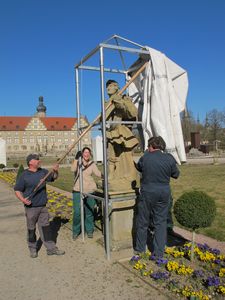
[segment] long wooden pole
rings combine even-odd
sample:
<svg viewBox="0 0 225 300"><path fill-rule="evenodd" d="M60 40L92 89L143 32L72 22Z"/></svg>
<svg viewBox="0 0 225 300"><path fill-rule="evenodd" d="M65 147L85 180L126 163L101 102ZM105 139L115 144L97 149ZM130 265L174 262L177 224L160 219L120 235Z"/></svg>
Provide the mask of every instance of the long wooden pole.
<svg viewBox="0 0 225 300"><path fill-rule="evenodd" d="M72 150L76 145L91 128L100 120L101 114L99 114L94 120L81 134L78 138L68 149L65 153L57 162L59 165L63 160ZM127 88L140 74L145 68L147 65L148 61L144 63L144 64L133 76L126 84L118 93L118 95L121 95ZM33 191L28 197L28 198L35 193L42 183L45 182L48 177L54 170L50 170L40 181ZM106 106L105 110L106 110L112 105L112 101L110 99L108 103Z"/></svg>

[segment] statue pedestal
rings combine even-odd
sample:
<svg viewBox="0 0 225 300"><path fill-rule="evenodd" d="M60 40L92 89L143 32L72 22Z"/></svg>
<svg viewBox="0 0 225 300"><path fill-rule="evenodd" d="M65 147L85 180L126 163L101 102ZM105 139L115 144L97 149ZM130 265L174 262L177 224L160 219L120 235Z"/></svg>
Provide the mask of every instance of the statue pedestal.
<svg viewBox="0 0 225 300"><path fill-rule="evenodd" d="M136 196L135 192L131 191L127 191L121 192L109 192L109 206L110 222L109 226L110 234L110 247L113 252L120 249L131 248L133 247L133 242L134 208L136 200Z"/></svg>

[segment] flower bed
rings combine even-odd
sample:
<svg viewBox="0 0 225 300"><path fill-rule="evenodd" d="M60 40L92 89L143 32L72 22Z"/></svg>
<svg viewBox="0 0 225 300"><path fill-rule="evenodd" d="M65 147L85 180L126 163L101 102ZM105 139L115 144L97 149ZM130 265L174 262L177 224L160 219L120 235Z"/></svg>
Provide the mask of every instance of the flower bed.
<svg viewBox="0 0 225 300"><path fill-rule="evenodd" d="M219 250L211 248L205 244L197 244L194 249L195 257L195 262L190 262L191 248L191 243L186 243L182 246L171 247L165 249L165 254L163 259L156 259L149 251L139 256L133 256L129 262L129 268L134 272L142 276L152 284L153 283L164 290L167 290L179 297L187 299L200 299L204 300L213 299L222 299L225 295L225 255L221 254Z"/></svg>
<svg viewBox="0 0 225 300"><path fill-rule="evenodd" d="M65 219L70 220L72 217L72 200L61 193L53 191L52 189L48 187L47 189L47 193L48 201L47 206L52 217L52 218L56 217L60 217L61 219ZM16 176L16 172L4 172L0 173L0 178L12 186L16 185L15 184Z"/></svg>
<svg viewBox="0 0 225 300"><path fill-rule="evenodd" d="M72 199L69 198L61 193L59 193L48 188L47 191L48 197L48 201L47 205L49 212L50 213L52 217L60 217L61 219L65 219L70 220L72 217L72 208L73 204L72 203Z"/></svg>

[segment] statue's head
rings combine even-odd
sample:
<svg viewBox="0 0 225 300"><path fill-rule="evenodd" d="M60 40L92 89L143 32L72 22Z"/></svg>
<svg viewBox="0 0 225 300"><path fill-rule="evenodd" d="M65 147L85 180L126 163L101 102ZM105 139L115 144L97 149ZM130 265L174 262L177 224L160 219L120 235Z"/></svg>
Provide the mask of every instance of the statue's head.
<svg viewBox="0 0 225 300"><path fill-rule="evenodd" d="M108 80L106 83L107 94L110 96L116 94L119 89L119 87L118 82L117 82L114 80Z"/></svg>

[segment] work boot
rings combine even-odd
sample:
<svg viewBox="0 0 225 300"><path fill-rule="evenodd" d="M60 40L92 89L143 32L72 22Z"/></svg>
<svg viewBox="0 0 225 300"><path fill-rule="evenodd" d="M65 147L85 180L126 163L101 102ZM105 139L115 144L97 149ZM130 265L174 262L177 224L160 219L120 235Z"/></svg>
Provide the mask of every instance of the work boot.
<svg viewBox="0 0 225 300"><path fill-rule="evenodd" d="M87 237L89 238L93 238L93 233L91 232L89 233L87 233Z"/></svg>
<svg viewBox="0 0 225 300"><path fill-rule="evenodd" d="M79 236L79 234L73 234L73 241L77 240Z"/></svg>
<svg viewBox="0 0 225 300"><path fill-rule="evenodd" d="M33 258L39 257L38 256L38 255L36 251L32 251L31 253L30 251L30 257Z"/></svg>
<svg viewBox="0 0 225 300"><path fill-rule="evenodd" d="M61 250L60 250L57 248L56 248L52 250L47 250L47 255L60 255L58 256L63 255L65 254L65 251Z"/></svg>

